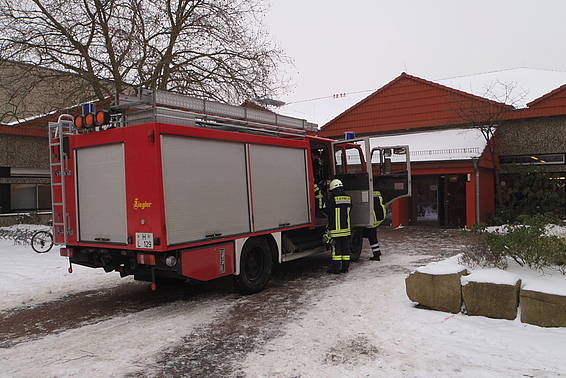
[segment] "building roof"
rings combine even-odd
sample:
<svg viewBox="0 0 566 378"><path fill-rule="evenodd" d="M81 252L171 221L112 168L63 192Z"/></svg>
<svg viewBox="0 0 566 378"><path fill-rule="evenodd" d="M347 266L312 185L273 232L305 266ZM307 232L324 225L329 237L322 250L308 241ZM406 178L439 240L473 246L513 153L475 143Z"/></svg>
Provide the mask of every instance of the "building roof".
<svg viewBox="0 0 566 378"><path fill-rule="evenodd" d="M411 162L434 161L459 160L468 160L474 158L480 158L487 144L486 140L479 129L460 128L456 129L451 129L421 132L417 132L375 137L370 138L370 148L403 145L409 145L409 154Z"/></svg>
<svg viewBox="0 0 566 378"><path fill-rule="evenodd" d="M461 91L410 75L403 73L401 75L373 93L344 111L322 127L319 133L322 136L338 136L347 131L355 131L360 134L373 134L382 132L401 131L426 127L463 125L471 122L458 113L458 109L480 109L488 113L496 113L511 110L510 106Z"/></svg>
<svg viewBox="0 0 566 378"><path fill-rule="evenodd" d="M407 146L409 147L409 155L411 163L424 162L457 161L476 159L480 159L486 148L487 142L480 130L471 128L459 128L455 129L449 129L407 133L399 134L370 137L370 149L381 147L381 148ZM346 149L347 160L349 164L359 164L360 160L359 152L355 149ZM402 155L391 154L390 158L392 162L406 162L406 157ZM373 163L379 163L379 156L373 153L372 160ZM340 159L339 155L336 159Z"/></svg>
<svg viewBox="0 0 566 378"><path fill-rule="evenodd" d="M82 111L82 104L78 104L70 107L40 115L34 116L19 122L15 122L8 124L0 124L0 134L22 135L27 136L47 136L47 126L49 122L56 122L61 114L79 115ZM91 101L97 104L97 106L105 107L110 103L111 99L110 97L102 101Z"/></svg>
<svg viewBox="0 0 566 378"><path fill-rule="evenodd" d="M519 109L528 107L531 103L552 91L566 84L566 72L562 71L524 68L511 69L482 73L435 80L433 81L446 86L476 95L501 101L505 101L505 87L512 90L508 103Z"/></svg>
<svg viewBox="0 0 566 378"><path fill-rule="evenodd" d="M552 114L549 113L550 109L546 109L546 112L528 112L522 111L515 117L529 117L562 114L566 113L566 72L538 69L518 68L442 79L425 80L412 75L405 75L421 82L435 85L439 88L454 89L461 92L478 97L489 95L492 100L494 96L503 99L501 92L505 85L514 88L511 94L512 104L517 108L521 109L537 107L548 100L553 100L547 105L553 107ZM400 78L403 74L388 84L376 90L367 90L288 104L278 109L280 113L306 119L320 125L325 125L362 101L372 96Z"/></svg>

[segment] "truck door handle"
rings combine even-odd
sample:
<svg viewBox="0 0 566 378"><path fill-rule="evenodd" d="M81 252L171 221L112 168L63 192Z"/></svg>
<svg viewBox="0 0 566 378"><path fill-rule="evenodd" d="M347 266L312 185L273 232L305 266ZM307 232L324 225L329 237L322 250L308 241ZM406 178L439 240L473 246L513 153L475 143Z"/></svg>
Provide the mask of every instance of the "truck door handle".
<svg viewBox="0 0 566 378"><path fill-rule="evenodd" d="M218 237L222 235L222 233L209 233L211 234L206 234L205 237L208 238Z"/></svg>
<svg viewBox="0 0 566 378"><path fill-rule="evenodd" d="M291 224L288 222L284 223L280 223L279 226L280 227L290 226L289 225Z"/></svg>

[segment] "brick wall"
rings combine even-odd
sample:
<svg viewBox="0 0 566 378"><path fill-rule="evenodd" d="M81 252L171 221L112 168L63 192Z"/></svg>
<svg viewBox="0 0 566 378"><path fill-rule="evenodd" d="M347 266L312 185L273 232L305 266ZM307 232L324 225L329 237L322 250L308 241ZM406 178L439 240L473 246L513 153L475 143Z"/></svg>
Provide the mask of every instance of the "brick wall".
<svg viewBox="0 0 566 378"><path fill-rule="evenodd" d="M28 65L4 61L0 61L0 123L8 123L18 121L80 103L94 97L87 84L76 75Z"/></svg>
<svg viewBox="0 0 566 378"><path fill-rule="evenodd" d="M514 121L509 121L500 127L498 134L499 149L501 155L518 155L556 153L566 153L566 117L546 117L548 118L526 119Z"/></svg>
<svg viewBox="0 0 566 378"><path fill-rule="evenodd" d="M8 167L27 168L40 168L49 169L48 141L47 138L15 135L6 135L0 134L0 166Z"/></svg>

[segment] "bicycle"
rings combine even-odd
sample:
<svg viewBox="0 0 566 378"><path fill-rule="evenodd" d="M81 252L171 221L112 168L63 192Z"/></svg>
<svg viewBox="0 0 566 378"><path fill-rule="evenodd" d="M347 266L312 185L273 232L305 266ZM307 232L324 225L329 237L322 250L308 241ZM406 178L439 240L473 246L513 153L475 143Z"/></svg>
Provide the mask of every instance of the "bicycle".
<svg viewBox="0 0 566 378"><path fill-rule="evenodd" d="M52 233L48 231L42 231L38 231L34 233L31 239L31 245L33 250L38 253L45 253L50 251L54 244L53 237Z"/></svg>

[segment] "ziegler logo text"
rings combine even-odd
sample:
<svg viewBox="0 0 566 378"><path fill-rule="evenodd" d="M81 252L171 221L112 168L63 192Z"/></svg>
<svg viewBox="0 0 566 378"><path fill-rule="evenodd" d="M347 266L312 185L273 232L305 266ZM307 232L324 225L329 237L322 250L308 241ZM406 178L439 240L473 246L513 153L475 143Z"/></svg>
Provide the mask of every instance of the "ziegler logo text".
<svg viewBox="0 0 566 378"><path fill-rule="evenodd" d="M152 204L151 202L143 201L143 202L138 200L140 199L136 198L135 197L133 204L133 208L137 210L139 210L137 209L143 210L152 206Z"/></svg>

